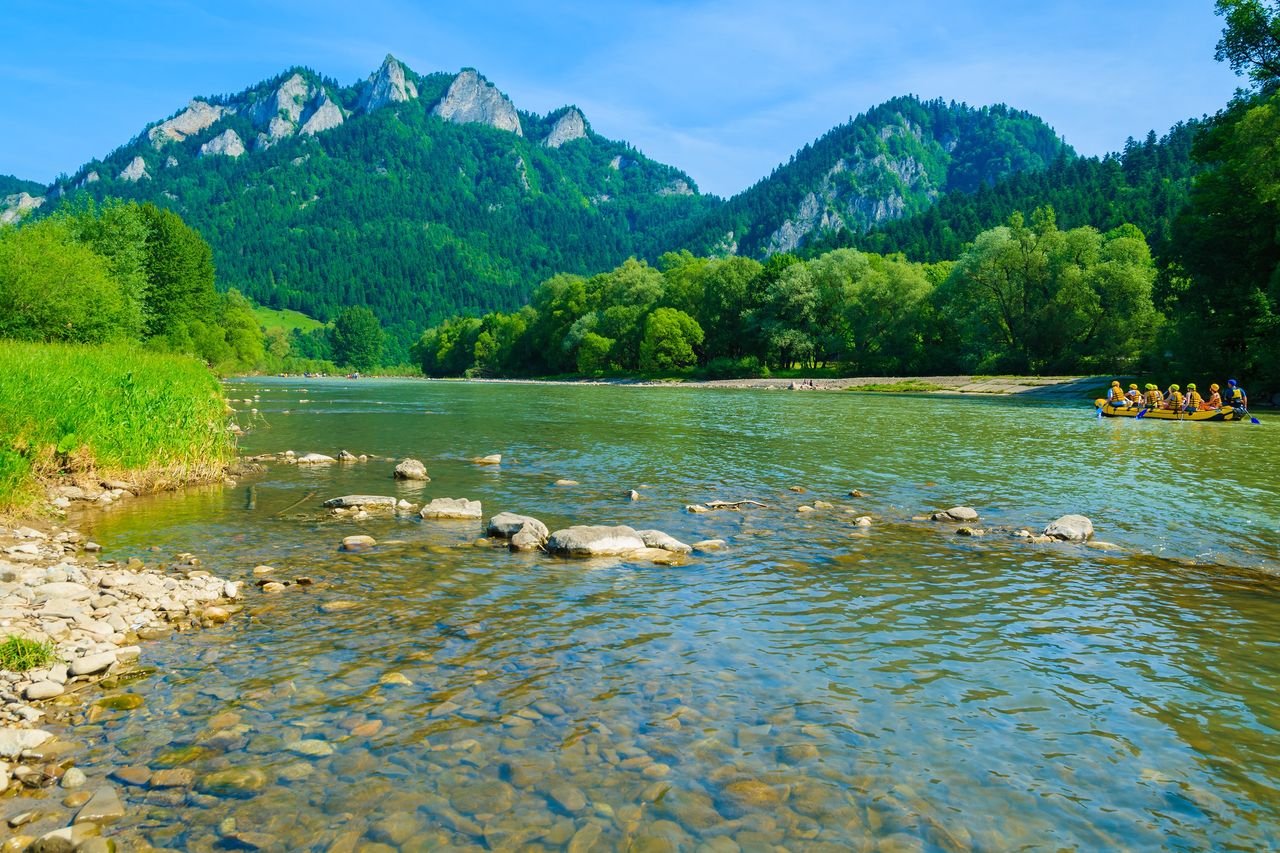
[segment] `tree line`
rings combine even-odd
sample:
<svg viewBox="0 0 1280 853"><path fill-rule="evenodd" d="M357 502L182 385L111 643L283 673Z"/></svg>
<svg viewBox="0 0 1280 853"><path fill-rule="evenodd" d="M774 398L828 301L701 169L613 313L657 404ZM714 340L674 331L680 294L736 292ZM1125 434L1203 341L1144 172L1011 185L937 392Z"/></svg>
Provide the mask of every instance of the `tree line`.
<svg viewBox="0 0 1280 853"><path fill-rule="evenodd" d="M427 375L495 375L701 372L709 376L734 376L797 368L832 368L865 375L915 375L932 373L1092 371L1136 366L1155 340L1163 321L1151 298L1156 272L1146 240L1135 226L1123 226L1104 233L1089 227L1060 230L1050 207L981 234L956 262L924 263L841 248L808 260L781 253L763 263L743 257L713 259L682 252L663 255L656 267L635 258L597 276L556 275L537 287L529 305L517 312L453 318L427 330L413 349Z"/></svg>
<svg viewBox="0 0 1280 853"><path fill-rule="evenodd" d="M83 196L75 204L65 205L51 216L0 229L0 338L33 342L101 344L133 341L156 351L193 354L219 372L337 370L336 364L367 371L382 364L386 337L370 309L358 306L342 309L329 327L307 336L265 332L255 317L252 303L235 289L220 293L216 287L211 246L175 212L147 203L110 199L100 203Z"/></svg>

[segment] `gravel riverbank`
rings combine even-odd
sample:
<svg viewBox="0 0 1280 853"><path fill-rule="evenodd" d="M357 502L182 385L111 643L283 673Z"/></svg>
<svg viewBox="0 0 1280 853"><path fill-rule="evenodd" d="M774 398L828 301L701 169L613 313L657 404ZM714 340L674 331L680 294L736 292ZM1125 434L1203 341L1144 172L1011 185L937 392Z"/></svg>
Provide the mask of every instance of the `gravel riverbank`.
<svg viewBox="0 0 1280 853"><path fill-rule="evenodd" d="M34 798L29 808L5 810L10 836L0 850L99 851L112 849L101 828L125 814L115 783L131 768L113 770L111 779L91 778L76 766L75 725L124 710L142 699L128 692L103 697L97 687L116 687L127 682L144 650L141 644L181 630L225 622L237 609L242 584L221 579L200 568L199 560L186 553L157 564L100 559L100 548L70 526L0 527L0 638L18 637L42 643L49 659L27 671L0 670L0 789L13 796ZM181 772L151 786L182 788L195 783Z"/></svg>

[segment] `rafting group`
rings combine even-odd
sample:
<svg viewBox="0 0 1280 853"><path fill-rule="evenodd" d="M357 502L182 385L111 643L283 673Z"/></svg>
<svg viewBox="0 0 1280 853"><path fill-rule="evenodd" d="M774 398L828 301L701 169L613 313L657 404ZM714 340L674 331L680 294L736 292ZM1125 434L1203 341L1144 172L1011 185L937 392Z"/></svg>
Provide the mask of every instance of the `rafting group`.
<svg viewBox="0 0 1280 853"><path fill-rule="evenodd" d="M1235 421L1249 419L1247 392L1232 378L1224 395L1218 384L1212 384L1209 389L1210 395L1207 400L1199 393L1194 383L1188 383L1185 393L1178 384L1171 384L1167 391L1162 393L1156 384L1147 384L1143 392L1136 384L1130 384L1126 393L1118 379L1112 382L1105 399L1096 401L1100 416L1147 418L1162 420L1190 420Z"/></svg>

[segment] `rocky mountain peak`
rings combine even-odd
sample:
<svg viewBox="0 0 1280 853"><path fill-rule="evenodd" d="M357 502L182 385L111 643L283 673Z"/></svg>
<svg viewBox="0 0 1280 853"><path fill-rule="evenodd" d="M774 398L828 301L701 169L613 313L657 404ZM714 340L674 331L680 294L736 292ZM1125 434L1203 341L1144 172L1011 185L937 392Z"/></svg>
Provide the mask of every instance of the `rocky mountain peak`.
<svg viewBox="0 0 1280 853"><path fill-rule="evenodd" d="M575 107L570 107L555 123L547 136L543 141L543 145L549 148L558 148L570 141L586 137L586 124L584 115Z"/></svg>
<svg viewBox="0 0 1280 853"><path fill-rule="evenodd" d="M258 138L258 147L266 148L295 133L311 135L342 124L345 116L323 87L314 84L300 73L295 72L279 84L272 94L256 102L252 108L252 116L255 126L261 129Z"/></svg>
<svg viewBox="0 0 1280 853"><path fill-rule="evenodd" d="M118 174L118 179L130 182L137 182L137 181L150 178L145 160L139 155L133 157L129 164Z"/></svg>
<svg viewBox="0 0 1280 853"><path fill-rule="evenodd" d="M418 92L414 83L406 78L403 66L393 55L387 54L380 68L370 76L361 95L357 108L361 113L367 113L391 103L404 102L418 97Z"/></svg>
<svg viewBox="0 0 1280 853"><path fill-rule="evenodd" d="M233 113L234 109L219 105L214 105L200 99L192 99L187 108L173 117L151 128L148 132L148 137L157 150L169 142L182 141L189 137L200 133L228 114Z"/></svg>
<svg viewBox="0 0 1280 853"><path fill-rule="evenodd" d="M455 124L480 123L501 130L513 132L518 136L524 136L517 111L509 99L472 69L465 69L454 78L445 95L431 113Z"/></svg>

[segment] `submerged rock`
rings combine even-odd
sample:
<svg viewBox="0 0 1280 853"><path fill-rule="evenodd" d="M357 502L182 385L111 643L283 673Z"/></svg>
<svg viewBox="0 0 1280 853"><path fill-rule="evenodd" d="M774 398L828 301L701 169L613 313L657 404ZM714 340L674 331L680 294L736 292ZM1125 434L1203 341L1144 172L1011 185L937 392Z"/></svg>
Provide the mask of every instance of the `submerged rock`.
<svg viewBox="0 0 1280 853"><path fill-rule="evenodd" d="M394 479L413 481L421 481L425 482L430 480L425 466L421 461L414 459L405 459L396 465L393 474Z"/></svg>
<svg viewBox="0 0 1280 853"><path fill-rule="evenodd" d="M378 507L395 507L398 503L397 498L390 496L354 494L355 495L346 495L326 500L323 505L326 508L352 508L359 507L363 508Z"/></svg>
<svg viewBox="0 0 1280 853"><path fill-rule="evenodd" d="M482 504L478 501L464 499L436 498L421 509L419 515L425 519L459 519L466 520L473 519L478 520L482 518Z"/></svg>
<svg viewBox="0 0 1280 853"><path fill-rule="evenodd" d="M957 506L946 510L934 513L931 517L933 521L952 522L969 522L979 520L979 513L972 508L964 506Z"/></svg>
<svg viewBox="0 0 1280 853"><path fill-rule="evenodd" d="M342 542L341 550L348 551L359 551L376 545L376 541L372 536L364 535L352 535L344 538Z"/></svg>
<svg viewBox="0 0 1280 853"><path fill-rule="evenodd" d="M578 557L619 556L632 553L646 547L645 542L633 528L623 525L616 526L578 525L553 532L547 542L547 550L559 556Z"/></svg>
<svg viewBox="0 0 1280 853"><path fill-rule="evenodd" d="M1048 525L1043 531L1043 535L1055 539L1067 541L1085 541L1092 537L1094 530L1093 525L1090 519L1081 515L1065 515Z"/></svg>
<svg viewBox="0 0 1280 853"><path fill-rule="evenodd" d="M303 465L315 465L334 464L337 460L330 456L318 453L308 453L296 458L296 464Z"/></svg>

